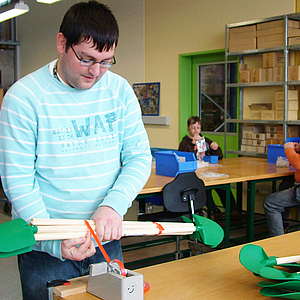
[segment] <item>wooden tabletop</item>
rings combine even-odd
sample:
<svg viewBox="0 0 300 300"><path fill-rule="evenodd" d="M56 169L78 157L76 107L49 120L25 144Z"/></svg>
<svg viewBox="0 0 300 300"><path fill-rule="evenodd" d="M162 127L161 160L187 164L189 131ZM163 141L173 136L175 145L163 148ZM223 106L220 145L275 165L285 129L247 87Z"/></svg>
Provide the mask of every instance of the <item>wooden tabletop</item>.
<svg viewBox="0 0 300 300"><path fill-rule="evenodd" d="M280 168L275 166L277 164L268 164L267 159L250 157L236 157L234 158L227 158L220 160L218 164L211 164L207 167L197 169L196 173L204 182L206 186L211 186L230 183L243 182L254 180L275 178L277 177L293 175L295 170L291 167ZM140 194L158 193L162 191L163 187L174 179L174 177L163 176L155 174L155 169L153 169L150 177ZM213 175L216 174L216 176L208 177L208 175Z"/></svg>
<svg viewBox="0 0 300 300"><path fill-rule="evenodd" d="M241 245L179 260L135 270L137 272L143 274L144 281L150 284L150 289L144 296L144 300L177 300L220 299L224 300L241 299L245 300L262 299L268 299L260 294L260 289L256 284L264 279L255 276L241 265L239 261L239 253L242 246ZM255 242L251 244L261 245L268 256L276 256L280 257L296 255L300 255L300 232L296 232ZM76 295L63 298L67 300L94 300L98 298L86 293ZM53 299L61 299L57 297Z"/></svg>

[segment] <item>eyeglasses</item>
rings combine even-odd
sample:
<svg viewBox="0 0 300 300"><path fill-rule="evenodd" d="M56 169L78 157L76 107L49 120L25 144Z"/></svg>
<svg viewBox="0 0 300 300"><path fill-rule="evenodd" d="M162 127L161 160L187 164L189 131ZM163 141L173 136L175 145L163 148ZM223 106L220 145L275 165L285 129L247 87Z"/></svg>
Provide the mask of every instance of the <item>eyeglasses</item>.
<svg viewBox="0 0 300 300"><path fill-rule="evenodd" d="M72 46L72 45L70 46L74 53L77 59L80 61L81 65L85 66L90 67L97 63L101 64L100 65L100 67L106 68L110 68L112 65L116 64L116 60L114 56L113 57L110 61L105 61L95 62L97 61L81 58L80 58L76 53Z"/></svg>

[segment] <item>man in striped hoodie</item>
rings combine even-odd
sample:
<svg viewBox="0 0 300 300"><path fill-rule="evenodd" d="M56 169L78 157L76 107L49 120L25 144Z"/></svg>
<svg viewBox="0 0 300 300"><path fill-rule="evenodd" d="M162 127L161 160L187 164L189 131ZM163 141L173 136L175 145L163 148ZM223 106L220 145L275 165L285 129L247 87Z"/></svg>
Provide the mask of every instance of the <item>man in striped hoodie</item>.
<svg viewBox="0 0 300 300"><path fill-rule="evenodd" d="M8 198L12 205L12 218L22 218L29 222L33 218L80 219L95 219L97 236L103 243L110 258L122 259L120 240L122 232L122 219L132 202L148 180L151 169L151 157L148 138L141 117L140 107L132 88L126 80L108 70L116 61L114 55L119 35L118 25L112 13L108 7L95 1L75 3L66 13L57 36L57 48L59 58L16 82L7 92L4 98L0 118L0 170L3 187ZM38 242L30 253L19 255L18 260L24 300L47 299L46 282L59 278L66 279L88 274L90 263L104 261L104 258L92 240L90 234L85 237L60 241L48 241Z"/></svg>

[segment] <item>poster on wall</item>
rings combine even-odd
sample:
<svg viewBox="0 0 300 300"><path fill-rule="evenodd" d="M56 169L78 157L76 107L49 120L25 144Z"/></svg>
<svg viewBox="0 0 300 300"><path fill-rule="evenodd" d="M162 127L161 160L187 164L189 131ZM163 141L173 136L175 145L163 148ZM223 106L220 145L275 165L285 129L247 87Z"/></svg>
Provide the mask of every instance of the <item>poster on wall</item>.
<svg viewBox="0 0 300 300"><path fill-rule="evenodd" d="M153 83L143 83L133 84L133 88L141 107L142 115L147 116L158 116L159 114L159 110L160 88L160 84L159 82L155 82Z"/></svg>

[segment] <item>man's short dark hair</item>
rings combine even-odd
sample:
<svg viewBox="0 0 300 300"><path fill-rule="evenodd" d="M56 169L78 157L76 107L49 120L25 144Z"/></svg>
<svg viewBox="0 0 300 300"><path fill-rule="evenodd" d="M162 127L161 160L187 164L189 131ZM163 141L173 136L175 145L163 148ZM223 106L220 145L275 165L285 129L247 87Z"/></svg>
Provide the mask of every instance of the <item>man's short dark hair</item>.
<svg viewBox="0 0 300 300"><path fill-rule="evenodd" d="M75 45L81 42L88 42L93 41L93 46L101 52L111 50L113 46L117 46L119 35L119 30L117 22L111 11L107 6L96 1L91 1L87 2L81 2L76 4L69 8L64 17L59 30L66 38L66 53L71 45Z"/></svg>

